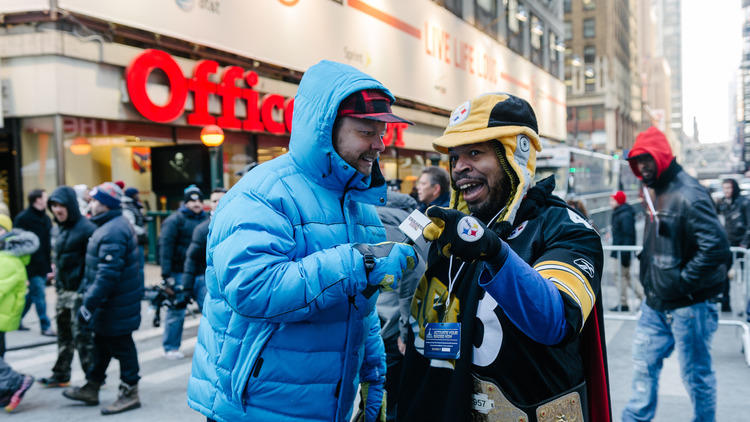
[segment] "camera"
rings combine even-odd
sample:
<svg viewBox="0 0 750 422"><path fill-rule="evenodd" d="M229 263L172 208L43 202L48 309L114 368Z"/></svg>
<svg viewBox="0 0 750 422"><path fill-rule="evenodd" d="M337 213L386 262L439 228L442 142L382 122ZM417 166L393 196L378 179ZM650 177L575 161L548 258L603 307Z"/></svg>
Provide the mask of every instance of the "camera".
<svg viewBox="0 0 750 422"><path fill-rule="evenodd" d="M162 280L160 284L152 286L146 286L143 300L149 302L151 308L155 313L151 324L155 327L159 327L161 323L161 307L165 306L171 309L185 309L191 300L190 295L184 289L182 285L178 285L172 277Z"/></svg>

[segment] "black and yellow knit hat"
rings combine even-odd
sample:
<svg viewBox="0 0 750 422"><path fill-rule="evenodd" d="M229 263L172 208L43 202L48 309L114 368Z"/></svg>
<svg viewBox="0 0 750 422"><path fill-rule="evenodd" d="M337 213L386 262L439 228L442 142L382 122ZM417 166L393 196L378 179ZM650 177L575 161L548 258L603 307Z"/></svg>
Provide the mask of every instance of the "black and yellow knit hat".
<svg viewBox="0 0 750 422"><path fill-rule="evenodd" d="M441 137L433 141L433 146L437 151L447 154L451 148L464 145L496 140L502 145L505 157L499 157L501 163L513 182L510 198L505 210L497 219L513 222L517 209L527 190L533 183L536 161L536 153L541 151L536 116L530 104L523 99L507 93L488 93L463 103L452 112L448 126ZM450 202L461 211L466 211L464 200L454 192L455 198Z"/></svg>
<svg viewBox="0 0 750 422"><path fill-rule="evenodd" d="M450 148L462 145L476 143L521 133L527 135L532 141L536 150L542 150L539 146L538 129L535 113L528 102L511 94L503 93L491 93L482 95L462 104L452 112L448 126L442 136L433 142L433 146L437 151L447 154Z"/></svg>

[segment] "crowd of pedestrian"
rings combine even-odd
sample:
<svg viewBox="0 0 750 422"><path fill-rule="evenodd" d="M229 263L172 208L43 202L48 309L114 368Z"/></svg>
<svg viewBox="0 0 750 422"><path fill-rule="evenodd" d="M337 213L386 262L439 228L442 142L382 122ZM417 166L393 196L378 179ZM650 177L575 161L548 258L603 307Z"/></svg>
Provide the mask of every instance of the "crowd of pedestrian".
<svg viewBox="0 0 750 422"><path fill-rule="evenodd" d="M14 223L7 214L0 213L0 357L5 351L5 331L30 330L20 322L33 303L39 316L41 335L57 337L58 354L50 375L38 378L38 382L45 388L65 388L62 396L89 405L99 405L99 390L105 382L106 371L112 358L119 360L121 381L117 401L101 409L102 414L114 414L139 407L138 383L139 377L138 355L132 334L141 324L141 304L144 294L144 253L148 241L145 212L137 190L118 181L104 183L91 190L61 185L49 195L42 189L32 190L28 196L29 207L16 216ZM177 279L165 329L165 357L172 360L178 352L185 308L191 299L200 304L204 294L205 245L208 228L207 223L194 230L209 215L203 211L202 193L195 185L186 188L184 205L163 223L159 248L163 272ZM14 411L35 379L31 376L17 373L3 360L0 364L0 403L9 411ZM70 387L72 359L77 351L86 380L85 385ZM53 283L55 292L55 332L46 311L46 287ZM225 190L218 188L211 196L213 209Z"/></svg>

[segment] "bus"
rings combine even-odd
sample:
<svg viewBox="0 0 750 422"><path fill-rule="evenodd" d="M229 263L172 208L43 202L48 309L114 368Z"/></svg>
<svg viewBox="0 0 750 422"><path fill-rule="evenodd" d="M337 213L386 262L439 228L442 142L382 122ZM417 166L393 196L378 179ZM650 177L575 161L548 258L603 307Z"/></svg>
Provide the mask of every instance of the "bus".
<svg viewBox="0 0 750 422"><path fill-rule="evenodd" d="M546 148L537 155L536 173L535 180L539 181L551 175L555 175L555 187L554 194L566 200L573 199L580 200L586 208L590 219L600 232L610 226L611 210L609 202L610 197L615 191L620 190L624 191L628 198L628 202L638 202L638 192L640 188L640 181L632 172L627 161L619 159L609 155L566 146Z"/></svg>

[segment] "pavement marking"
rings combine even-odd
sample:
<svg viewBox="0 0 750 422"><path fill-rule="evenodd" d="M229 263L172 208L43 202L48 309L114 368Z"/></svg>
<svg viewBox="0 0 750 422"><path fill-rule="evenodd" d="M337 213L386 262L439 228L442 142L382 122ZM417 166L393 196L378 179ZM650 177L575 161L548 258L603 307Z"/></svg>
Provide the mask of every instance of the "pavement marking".
<svg viewBox="0 0 750 422"><path fill-rule="evenodd" d="M15 370L23 372L23 370L50 361L54 362L57 358L57 350L54 351L40 354L27 358L8 362ZM154 327L149 329L136 331L133 335L133 340L137 343L144 340L163 335L164 326L161 327ZM200 318L193 318L189 319L186 319L183 326L183 329L190 328L198 326L200 322Z"/></svg>
<svg viewBox="0 0 750 422"><path fill-rule="evenodd" d="M183 367L187 367L188 373L191 367L192 357L192 353L198 338L194 336L183 340L181 344L181 350L185 353L186 358L174 361L170 361L163 357L163 351L161 343L156 347L148 349L142 353L139 350L138 357L138 361L141 368L140 373L143 374L143 364L157 359L163 359L165 363L175 362L175 366L170 366L168 369ZM79 367L74 369L71 378L71 383L76 384L84 381L85 375ZM107 376L114 376L119 374L119 365L114 357L108 367ZM146 378L151 378L150 375L141 377L142 380ZM163 370L152 374L162 373L167 371ZM171 378L161 378L160 381L163 381Z"/></svg>
<svg viewBox="0 0 750 422"><path fill-rule="evenodd" d="M180 377L190 378L189 377L192 365L180 365L167 368L166 369L150 373L142 377L140 382L143 383L161 384L169 380Z"/></svg>
<svg viewBox="0 0 750 422"><path fill-rule="evenodd" d="M615 320L605 320L605 344L609 344L614 337L618 334L625 321Z"/></svg>

